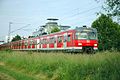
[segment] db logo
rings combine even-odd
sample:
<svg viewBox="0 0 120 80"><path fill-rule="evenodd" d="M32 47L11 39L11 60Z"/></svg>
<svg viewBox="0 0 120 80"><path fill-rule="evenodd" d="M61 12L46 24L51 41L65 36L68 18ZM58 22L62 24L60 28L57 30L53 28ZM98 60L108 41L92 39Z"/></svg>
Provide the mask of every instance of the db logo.
<svg viewBox="0 0 120 80"><path fill-rule="evenodd" d="M87 43L90 43L90 40L87 40Z"/></svg>

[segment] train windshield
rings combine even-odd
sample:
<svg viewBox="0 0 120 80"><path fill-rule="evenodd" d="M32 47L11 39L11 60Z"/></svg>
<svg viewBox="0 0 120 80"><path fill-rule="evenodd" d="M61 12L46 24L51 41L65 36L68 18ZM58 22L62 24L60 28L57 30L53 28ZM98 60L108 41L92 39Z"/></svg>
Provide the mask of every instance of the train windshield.
<svg viewBox="0 0 120 80"><path fill-rule="evenodd" d="M76 38L79 39L86 39L93 40L97 39L97 34L94 32L77 32L76 34Z"/></svg>

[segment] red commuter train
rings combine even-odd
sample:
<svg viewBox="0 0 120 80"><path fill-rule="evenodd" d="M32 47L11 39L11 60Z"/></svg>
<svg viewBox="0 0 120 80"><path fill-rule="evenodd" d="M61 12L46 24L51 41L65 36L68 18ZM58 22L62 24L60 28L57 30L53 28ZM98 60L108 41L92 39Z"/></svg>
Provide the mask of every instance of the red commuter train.
<svg viewBox="0 0 120 80"><path fill-rule="evenodd" d="M88 52L86 53L95 52L98 48L98 43L97 34L97 30L94 28L80 27L75 29L63 31L62 32L58 32L46 35L44 35L32 38L25 39L17 41L4 44L0 45L0 49L4 49L8 48L14 50L25 50L23 51L32 50L38 50L43 51L41 50L48 51L57 51L55 50L59 51L62 50L60 51L75 52Z"/></svg>

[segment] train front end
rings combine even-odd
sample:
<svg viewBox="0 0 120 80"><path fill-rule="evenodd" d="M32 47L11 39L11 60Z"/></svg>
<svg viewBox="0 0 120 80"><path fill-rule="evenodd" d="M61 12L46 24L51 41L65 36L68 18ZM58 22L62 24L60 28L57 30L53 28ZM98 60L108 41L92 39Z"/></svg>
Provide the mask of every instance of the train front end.
<svg viewBox="0 0 120 80"><path fill-rule="evenodd" d="M92 28L82 27L77 29L76 28L75 39L75 43L76 47L81 47L82 52L89 53L93 53L97 51L98 49L98 44L97 31L95 28Z"/></svg>

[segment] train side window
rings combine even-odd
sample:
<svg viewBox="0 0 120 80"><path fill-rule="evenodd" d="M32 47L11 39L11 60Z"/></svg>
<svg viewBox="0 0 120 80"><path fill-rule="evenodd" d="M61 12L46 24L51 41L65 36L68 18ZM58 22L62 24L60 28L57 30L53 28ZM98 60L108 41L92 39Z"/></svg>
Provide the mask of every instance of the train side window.
<svg viewBox="0 0 120 80"><path fill-rule="evenodd" d="M36 46L38 44L36 39L35 42Z"/></svg>
<svg viewBox="0 0 120 80"><path fill-rule="evenodd" d="M75 37L75 39L78 39L79 33L76 32Z"/></svg>
<svg viewBox="0 0 120 80"><path fill-rule="evenodd" d="M45 40L45 44L48 44L48 40L46 38Z"/></svg>
<svg viewBox="0 0 120 80"><path fill-rule="evenodd" d="M51 37L49 43L56 43L55 38L56 37L52 37L52 39Z"/></svg>
<svg viewBox="0 0 120 80"><path fill-rule="evenodd" d="M20 46L22 46L22 42L20 40Z"/></svg>
<svg viewBox="0 0 120 80"><path fill-rule="evenodd" d="M32 40L30 40L30 45L32 45Z"/></svg>
<svg viewBox="0 0 120 80"><path fill-rule="evenodd" d="M42 39L41 43L44 44L44 39Z"/></svg>
<svg viewBox="0 0 120 80"><path fill-rule="evenodd" d="M58 43L61 43L62 41L62 36L58 36Z"/></svg>
<svg viewBox="0 0 120 80"><path fill-rule="evenodd" d="M33 43L35 45L37 45L37 40L34 40Z"/></svg>
<svg viewBox="0 0 120 80"><path fill-rule="evenodd" d="M52 38L50 38L49 41L49 43L52 43Z"/></svg>
<svg viewBox="0 0 120 80"><path fill-rule="evenodd" d="M41 44L41 40L39 40L38 44Z"/></svg>
<svg viewBox="0 0 120 80"><path fill-rule="evenodd" d="M34 45L34 40L32 40L32 45Z"/></svg>
<svg viewBox="0 0 120 80"><path fill-rule="evenodd" d="M39 43L42 44L42 38Z"/></svg>
<svg viewBox="0 0 120 80"><path fill-rule="evenodd" d="M32 40L32 45L35 45L35 40Z"/></svg>
<svg viewBox="0 0 120 80"><path fill-rule="evenodd" d="M54 37L50 38L49 44L50 43L54 43Z"/></svg>
<svg viewBox="0 0 120 80"><path fill-rule="evenodd" d="M31 41L31 45L35 44L34 43L32 39Z"/></svg>
<svg viewBox="0 0 120 80"><path fill-rule="evenodd" d="M43 39L43 44L47 44L48 43L47 39Z"/></svg>
<svg viewBox="0 0 120 80"><path fill-rule="evenodd" d="M22 46L21 41L20 42L20 46Z"/></svg>
<svg viewBox="0 0 120 80"><path fill-rule="evenodd" d="M52 39L52 43L54 43L54 36Z"/></svg>
<svg viewBox="0 0 120 80"><path fill-rule="evenodd" d="M21 40L19 43L19 46L21 46ZM15 45L16 47L16 44Z"/></svg>
<svg viewBox="0 0 120 80"><path fill-rule="evenodd" d="M54 43L56 43L56 37L54 37L53 41L54 39Z"/></svg>
<svg viewBox="0 0 120 80"><path fill-rule="evenodd" d="M25 42L25 46L29 45L28 44L26 40Z"/></svg>
<svg viewBox="0 0 120 80"><path fill-rule="evenodd" d="M68 41L70 41L70 37L72 36L68 35L67 40Z"/></svg>
<svg viewBox="0 0 120 80"><path fill-rule="evenodd" d="M46 38L45 40L45 44L49 43L48 42Z"/></svg>

